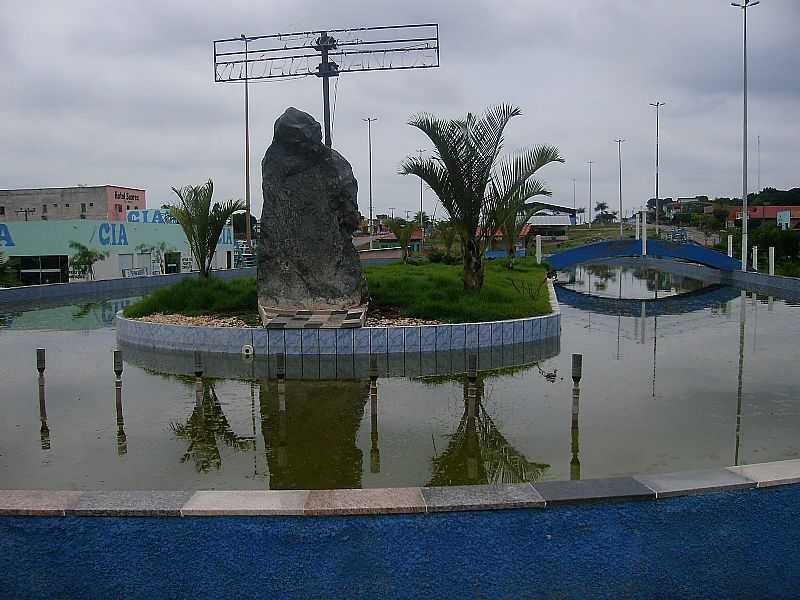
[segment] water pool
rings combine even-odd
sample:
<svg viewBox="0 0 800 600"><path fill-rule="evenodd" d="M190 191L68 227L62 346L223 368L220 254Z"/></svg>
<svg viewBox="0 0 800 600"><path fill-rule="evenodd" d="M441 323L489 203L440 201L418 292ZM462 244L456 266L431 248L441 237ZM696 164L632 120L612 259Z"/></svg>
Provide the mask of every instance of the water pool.
<svg viewBox="0 0 800 600"><path fill-rule="evenodd" d="M462 374L379 378L374 388L367 379L278 381L244 375L196 380L192 376L176 375L166 360L143 361L132 352L126 359L119 422L111 353L116 344L112 315L131 298L57 307L0 309L0 489L305 489L442 485L598 477L712 467L800 457L800 414L796 394L800 377L795 368L800 309L790 302L647 270L595 266L561 274L562 337L554 355L533 364L481 373L473 391ZM46 423L41 423L35 348L47 348L45 391ZM574 403L570 368L572 352L585 355L579 402Z"/></svg>

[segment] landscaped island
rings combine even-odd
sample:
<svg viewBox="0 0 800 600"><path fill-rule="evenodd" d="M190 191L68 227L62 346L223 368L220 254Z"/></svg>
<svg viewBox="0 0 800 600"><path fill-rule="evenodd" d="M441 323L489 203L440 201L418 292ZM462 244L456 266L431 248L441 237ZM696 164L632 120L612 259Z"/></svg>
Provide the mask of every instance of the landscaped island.
<svg viewBox="0 0 800 600"><path fill-rule="evenodd" d="M548 314L551 310L546 280L547 266L536 264L532 258L516 260L513 269L507 269L505 261L486 262L484 286L478 291L464 291L462 266L428 262L365 267L371 300L370 312L396 314L402 318L412 318L435 322L474 322L521 318ZM191 317L212 317L196 323L234 326L259 325L255 279L247 278L229 281L212 278L185 280L175 285L157 290L125 309L125 316L131 318L146 318L155 315L181 315Z"/></svg>

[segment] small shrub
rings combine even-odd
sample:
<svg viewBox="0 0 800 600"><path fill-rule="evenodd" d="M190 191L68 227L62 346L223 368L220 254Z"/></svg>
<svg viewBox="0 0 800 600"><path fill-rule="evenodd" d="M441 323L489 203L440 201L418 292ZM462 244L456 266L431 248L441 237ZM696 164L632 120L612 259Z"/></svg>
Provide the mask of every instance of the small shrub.
<svg viewBox="0 0 800 600"><path fill-rule="evenodd" d="M212 277L206 279L186 279L175 285L156 290L125 309L125 316L135 318L157 313L170 314L176 313L192 316L199 315L235 313L245 311L255 312L257 308L256 282L254 278L245 278L226 281Z"/></svg>

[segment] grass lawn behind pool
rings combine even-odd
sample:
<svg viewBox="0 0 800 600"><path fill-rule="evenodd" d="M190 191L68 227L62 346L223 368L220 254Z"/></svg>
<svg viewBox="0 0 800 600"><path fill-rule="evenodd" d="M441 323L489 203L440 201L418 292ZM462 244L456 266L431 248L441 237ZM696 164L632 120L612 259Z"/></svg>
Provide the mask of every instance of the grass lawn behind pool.
<svg viewBox="0 0 800 600"><path fill-rule="evenodd" d="M548 254L571 248L606 240L619 240L619 224L613 225L593 225L590 230L586 225L581 225L570 227L567 232L568 239L563 241L542 240L542 244L543 252ZM635 239L635 226L625 225L623 231L624 235L624 239ZM648 236L652 238L652 233L648 231Z"/></svg>
<svg viewBox="0 0 800 600"><path fill-rule="evenodd" d="M190 316L207 315L244 316L253 315L253 324L258 324L256 282L255 278L243 278L226 281L213 277L204 280L200 278L187 279L171 286L155 290L137 302L125 308L124 313L126 317L136 318L157 313L170 314L180 314Z"/></svg>
<svg viewBox="0 0 800 600"><path fill-rule="evenodd" d="M545 282L546 268L538 264L531 258L517 260L513 270L505 269L505 260L487 261L485 265L485 279L483 289L476 293L463 292L462 265L446 265L441 263L407 264L396 264L366 267L365 271L373 305L395 306L406 316L438 320L446 322L471 322L518 318L547 314L551 311L549 299L548 287ZM513 288L512 281L529 286L535 295L534 300Z"/></svg>
<svg viewBox="0 0 800 600"><path fill-rule="evenodd" d="M470 294L463 290L462 266L437 263L383 265L366 267L365 272L373 305L398 307L402 315L451 322L471 322L518 318L547 314L550 310L548 287L545 282L546 268L536 264L532 258L517 259L514 270L505 269L505 260L486 261L485 280L482 291ZM188 279L171 286L154 291L124 310L125 317L136 318L158 313L187 315L238 316L251 325L258 325L256 280L251 277L226 281L211 277L207 279ZM511 281L526 288L515 289Z"/></svg>

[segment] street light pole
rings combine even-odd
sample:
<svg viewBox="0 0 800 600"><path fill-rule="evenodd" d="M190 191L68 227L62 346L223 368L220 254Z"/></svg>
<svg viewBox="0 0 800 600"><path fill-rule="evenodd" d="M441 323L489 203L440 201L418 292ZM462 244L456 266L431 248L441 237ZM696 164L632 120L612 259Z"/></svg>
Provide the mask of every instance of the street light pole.
<svg viewBox="0 0 800 600"><path fill-rule="evenodd" d="M576 211L576 182L576 178L572 178L573 188L573 210ZM574 216L576 217L576 225L577 223L577 213L575 212Z"/></svg>
<svg viewBox="0 0 800 600"><path fill-rule="evenodd" d="M620 231L620 239L623 239L623 221L622 188L622 172L621 149L621 144L626 141L620 137L619 139L615 140L618 146L619 172L619 209Z"/></svg>
<svg viewBox="0 0 800 600"><path fill-rule="evenodd" d="M592 209L592 165L594 161L588 161L589 171L589 206L587 211L589 215L588 220L588 225L591 230L592 217L591 219Z"/></svg>
<svg viewBox="0 0 800 600"><path fill-rule="evenodd" d="M747 54L747 9L759 4L761 0L743 0L742 3L731 2L732 6L742 9L743 17L743 145L742 208L742 270L747 271L748 239L747 176L748 153L747 148Z"/></svg>
<svg viewBox="0 0 800 600"><path fill-rule="evenodd" d="M371 133L371 123L378 119L375 117L369 117L361 119L368 123L368 142L369 164L369 213L368 230L370 237L369 248L373 250L373 199L372 176L372 156Z"/></svg>
<svg viewBox="0 0 800 600"><path fill-rule="evenodd" d="M419 222L420 227L421 237L420 246L420 250L422 249L424 242L424 234L423 211L423 180L420 176L420 224ZM422 160L422 156L426 149L417 149L420 157L420 161Z"/></svg>
<svg viewBox="0 0 800 600"><path fill-rule="evenodd" d="M650 103L650 106L656 107L656 144L655 173L655 233L657 238L659 234L659 214L660 210L659 191L659 111L660 107L665 105L665 102L658 101L654 103Z"/></svg>
<svg viewBox="0 0 800 600"><path fill-rule="evenodd" d="M245 61L244 65L245 71L245 92L244 96L245 118L245 194L246 201L245 232L248 252L252 251L252 237L250 217L250 203L251 199L250 184L250 153L249 130L249 113L248 54L248 39L244 34L240 35L245 44Z"/></svg>

